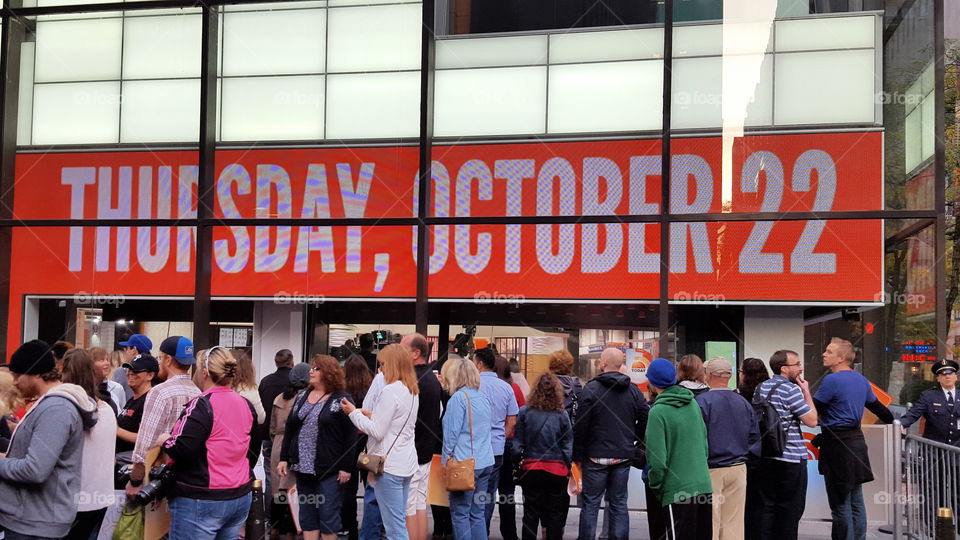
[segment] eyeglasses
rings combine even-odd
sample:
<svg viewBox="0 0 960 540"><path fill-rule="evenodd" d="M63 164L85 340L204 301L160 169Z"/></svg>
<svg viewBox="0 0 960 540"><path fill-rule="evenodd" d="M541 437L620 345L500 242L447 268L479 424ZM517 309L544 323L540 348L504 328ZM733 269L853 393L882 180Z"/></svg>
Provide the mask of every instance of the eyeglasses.
<svg viewBox="0 0 960 540"><path fill-rule="evenodd" d="M802 364L798 362L799 363L789 364L784 364L784 367L790 367L799 366Z"/></svg>
<svg viewBox="0 0 960 540"><path fill-rule="evenodd" d="M313 372L317 372L321 371L321 369L317 367L310 367L310 371Z"/></svg>

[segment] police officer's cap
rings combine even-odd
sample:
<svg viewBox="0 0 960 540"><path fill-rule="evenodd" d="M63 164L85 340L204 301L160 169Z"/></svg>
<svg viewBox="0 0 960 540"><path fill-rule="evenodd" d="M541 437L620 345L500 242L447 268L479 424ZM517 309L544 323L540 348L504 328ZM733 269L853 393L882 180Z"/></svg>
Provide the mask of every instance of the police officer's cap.
<svg viewBox="0 0 960 540"><path fill-rule="evenodd" d="M931 368L934 375L954 373L960 370L960 364L952 360L943 359L943 360L936 362Z"/></svg>

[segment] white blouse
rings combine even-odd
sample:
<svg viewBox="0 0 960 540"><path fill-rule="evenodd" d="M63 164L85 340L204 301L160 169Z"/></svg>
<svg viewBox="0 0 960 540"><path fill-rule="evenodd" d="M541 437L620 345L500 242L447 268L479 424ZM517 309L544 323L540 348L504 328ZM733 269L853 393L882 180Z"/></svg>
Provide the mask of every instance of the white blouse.
<svg viewBox="0 0 960 540"><path fill-rule="evenodd" d="M372 418L365 417L360 409L354 410L349 417L356 427L368 435L367 453L380 456L387 455L383 470L392 475L402 477L411 477L418 468L417 457L414 441L414 435L420 396L411 394L402 382L396 381L384 387L372 411Z"/></svg>
<svg viewBox="0 0 960 540"><path fill-rule="evenodd" d="M78 511L90 511L112 506L115 500L114 483L115 446L116 442L117 420L110 405L103 401L98 401L98 422L89 430L84 432L84 440L80 478L80 491L77 499Z"/></svg>

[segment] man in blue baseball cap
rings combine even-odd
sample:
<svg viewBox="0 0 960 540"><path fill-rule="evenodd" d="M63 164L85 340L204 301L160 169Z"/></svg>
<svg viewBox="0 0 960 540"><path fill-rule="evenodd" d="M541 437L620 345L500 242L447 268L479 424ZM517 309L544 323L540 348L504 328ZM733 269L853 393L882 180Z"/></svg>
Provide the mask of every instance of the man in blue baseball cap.
<svg viewBox="0 0 960 540"><path fill-rule="evenodd" d="M181 336L170 336L161 343L159 357L159 377L166 380L155 387L148 393L144 406L144 411L132 456L133 468L126 490L127 497L135 496L139 492L146 470L145 458L148 451L157 444L157 440L161 434L169 433L186 403L200 394L200 390L193 382L188 374L190 367L196 363L191 339Z"/></svg>
<svg viewBox="0 0 960 540"><path fill-rule="evenodd" d="M132 334L127 340L119 342L124 356L124 362L131 362L133 358L139 354L151 354L153 343L148 337L142 334Z"/></svg>

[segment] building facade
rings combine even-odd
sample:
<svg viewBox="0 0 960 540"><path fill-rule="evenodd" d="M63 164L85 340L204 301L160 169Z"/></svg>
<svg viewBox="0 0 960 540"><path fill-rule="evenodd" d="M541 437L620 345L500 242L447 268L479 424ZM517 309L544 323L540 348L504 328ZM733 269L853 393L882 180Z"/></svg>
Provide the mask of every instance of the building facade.
<svg viewBox="0 0 960 540"><path fill-rule="evenodd" d="M123 332L191 333L200 346L217 343L249 347L263 367L284 346L303 356L338 346L337 329L410 325L445 345L461 326L475 327L525 359L524 369L535 373L537 348L566 347L580 354L579 374L591 374L590 358L604 345L623 346L641 370L646 357L691 353L766 358L780 347L801 351L811 374L819 374L819 351L836 334L860 345L863 372L897 401L908 402L932 359L948 355L952 274L948 274L953 205L947 206L954 157L947 80L957 81L949 40L958 10L940 0L783 0L762 5L744 0L690 0L670 2L505 2L357 0L209 3L203 8L181 0L78 5L58 0L14 7L3 14L2 206L4 350L33 337L112 345Z"/></svg>

